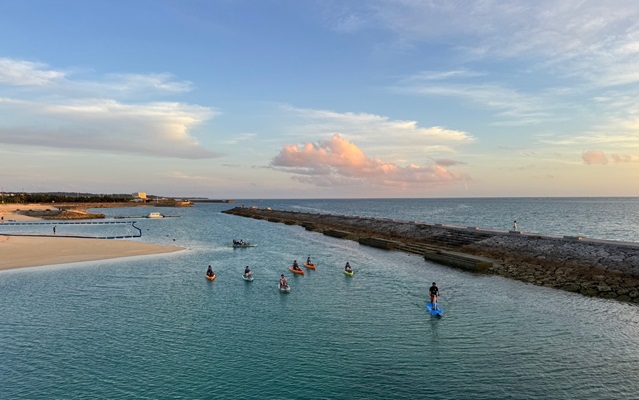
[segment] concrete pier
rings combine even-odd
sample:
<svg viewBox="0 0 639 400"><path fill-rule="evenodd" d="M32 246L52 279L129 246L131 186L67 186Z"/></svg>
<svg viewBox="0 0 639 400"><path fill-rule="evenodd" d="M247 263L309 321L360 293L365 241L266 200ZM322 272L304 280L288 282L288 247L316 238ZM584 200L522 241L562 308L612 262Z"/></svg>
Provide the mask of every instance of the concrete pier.
<svg viewBox="0 0 639 400"><path fill-rule="evenodd" d="M472 226L452 226L411 221L402 221L383 218L371 218L238 207L222 212L235 215L302 226L311 231L321 232L327 235L357 241L362 244L390 250L397 250L418 254L429 260L454 267L472 271L492 273L538 285L547 286L591 296L595 296L639 303L639 243L632 243L593 239L576 236L545 235L520 231L501 231Z"/></svg>

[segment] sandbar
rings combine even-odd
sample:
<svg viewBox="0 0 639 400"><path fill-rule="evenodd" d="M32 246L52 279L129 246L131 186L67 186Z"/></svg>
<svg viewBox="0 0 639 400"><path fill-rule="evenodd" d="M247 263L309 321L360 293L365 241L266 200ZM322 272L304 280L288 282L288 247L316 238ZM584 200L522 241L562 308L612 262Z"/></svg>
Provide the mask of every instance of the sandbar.
<svg viewBox="0 0 639 400"><path fill-rule="evenodd" d="M183 250L183 247L160 245L130 240L114 239L72 238L58 237L42 237L10 236L0 235L0 270L18 268L101 260L125 257L168 253ZM36 218L20 215L16 211L55 209L51 205L31 204L0 204L0 215L4 222L13 220L18 221L39 220Z"/></svg>
<svg viewBox="0 0 639 400"><path fill-rule="evenodd" d="M96 239L53 237L0 236L0 270L28 267L100 260L134 256L168 253L183 250L183 247L160 245L136 241L115 239Z"/></svg>
<svg viewBox="0 0 639 400"><path fill-rule="evenodd" d="M34 204L0 204L0 217L4 221L9 221L13 220L17 221L21 221L38 220L39 218L32 217L19 214L17 211L27 211L32 210L43 211L47 209L58 209L50 205Z"/></svg>

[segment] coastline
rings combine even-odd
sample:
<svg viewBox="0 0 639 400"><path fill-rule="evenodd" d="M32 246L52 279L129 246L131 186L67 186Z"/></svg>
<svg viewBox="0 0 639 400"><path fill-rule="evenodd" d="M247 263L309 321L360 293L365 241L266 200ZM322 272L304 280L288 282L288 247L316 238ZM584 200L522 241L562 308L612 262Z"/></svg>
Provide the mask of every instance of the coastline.
<svg viewBox="0 0 639 400"><path fill-rule="evenodd" d="M0 235L0 271L18 268L101 260L176 252L184 249L183 247L161 245L127 240L105 239L50 237L33 237ZM0 215L6 221L14 220L19 221L40 220L40 218L28 217L15 211L52 209L50 205L29 204L25 205L5 204L0 206Z"/></svg>

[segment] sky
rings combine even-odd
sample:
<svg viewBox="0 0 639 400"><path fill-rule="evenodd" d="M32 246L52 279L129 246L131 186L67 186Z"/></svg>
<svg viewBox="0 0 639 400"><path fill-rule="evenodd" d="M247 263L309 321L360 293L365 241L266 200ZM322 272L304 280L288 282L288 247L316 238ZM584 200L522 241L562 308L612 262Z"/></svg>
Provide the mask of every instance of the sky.
<svg viewBox="0 0 639 400"><path fill-rule="evenodd" d="M95 1L61 0L0 0L0 190L33 192L148 193L166 196L224 199L311 198L379 198L639 196L639 0L537 0L126 0Z"/></svg>

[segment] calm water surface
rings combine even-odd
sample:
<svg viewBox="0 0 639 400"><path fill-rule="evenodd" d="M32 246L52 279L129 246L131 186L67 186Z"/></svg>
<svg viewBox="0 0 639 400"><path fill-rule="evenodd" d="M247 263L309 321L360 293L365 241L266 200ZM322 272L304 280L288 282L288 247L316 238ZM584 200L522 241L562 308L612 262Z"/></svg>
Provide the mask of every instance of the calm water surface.
<svg viewBox="0 0 639 400"><path fill-rule="evenodd" d="M639 307L582 296L495 277L467 273L427 262L416 255L387 252L290 226L221 214L228 204L199 205L188 209L170 209L181 217L138 221L147 242L182 245L188 249L174 254L0 272L0 399L119 399L208 398L331 399L605 399L636 398L639 388ZM518 207L515 200L503 199L496 213L489 212L491 200L365 200L244 201L248 204L305 211L365 215L505 229L517 218L523 230L626 240L637 240L623 228L638 217L636 200L570 204L570 200L553 200L552 208L570 218L550 218L543 224L545 206L534 199ZM438 281L445 317L435 320L423 310L430 282ZM319 267L303 276L293 276L287 269L294 259L303 261L310 254ZM285 272L293 289L289 295L277 292L277 278ZM235 250L226 246L234 238L257 243L259 247ZM253 268L256 280L249 284L240 278L246 264ZM204 279L204 270L211 263L219 277L213 283ZM106 210L109 215L139 215L139 209ZM340 272L346 260L356 268L352 279Z"/></svg>

